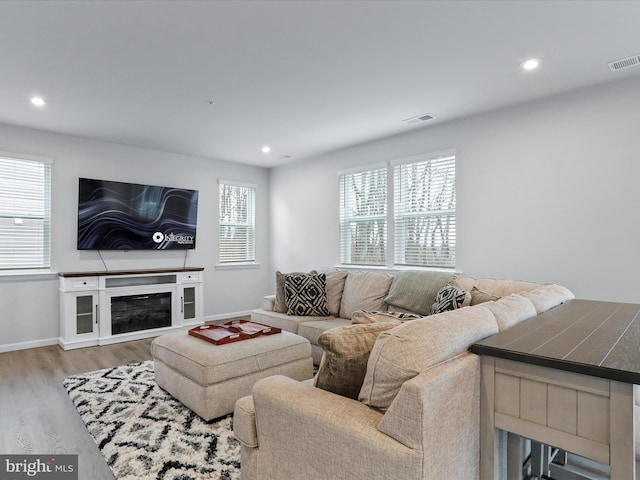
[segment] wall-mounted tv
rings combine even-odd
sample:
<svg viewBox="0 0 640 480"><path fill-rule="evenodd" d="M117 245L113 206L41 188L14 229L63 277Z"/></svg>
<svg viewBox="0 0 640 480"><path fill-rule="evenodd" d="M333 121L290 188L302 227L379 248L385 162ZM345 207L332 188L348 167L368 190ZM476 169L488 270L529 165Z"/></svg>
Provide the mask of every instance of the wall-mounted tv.
<svg viewBox="0 0 640 480"><path fill-rule="evenodd" d="M198 191L169 187L80 178L79 182L77 250L147 250L194 249L196 244L196 228Z"/></svg>

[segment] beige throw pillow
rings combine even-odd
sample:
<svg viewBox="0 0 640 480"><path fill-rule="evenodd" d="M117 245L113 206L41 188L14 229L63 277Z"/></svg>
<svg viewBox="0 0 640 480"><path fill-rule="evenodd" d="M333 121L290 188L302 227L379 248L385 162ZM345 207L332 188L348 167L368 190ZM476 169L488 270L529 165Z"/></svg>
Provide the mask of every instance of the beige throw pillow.
<svg viewBox="0 0 640 480"><path fill-rule="evenodd" d="M393 328L396 324L392 322L380 322L369 324L349 325L328 330L319 336L318 342L324 351L320 366L314 382L316 387L353 399L357 399L365 376L369 355L378 336L381 332Z"/></svg>
<svg viewBox="0 0 640 480"><path fill-rule="evenodd" d="M474 286L471 290L471 306L472 306L487 302L497 300L501 297L495 296L480 290Z"/></svg>

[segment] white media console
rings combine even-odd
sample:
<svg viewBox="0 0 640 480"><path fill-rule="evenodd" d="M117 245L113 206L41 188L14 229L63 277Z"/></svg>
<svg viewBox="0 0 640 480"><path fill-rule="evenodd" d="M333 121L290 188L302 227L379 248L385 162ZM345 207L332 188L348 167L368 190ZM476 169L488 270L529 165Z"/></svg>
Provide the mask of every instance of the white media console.
<svg viewBox="0 0 640 480"><path fill-rule="evenodd" d="M60 332L59 343L64 350L91 346L108 344L150 337L183 327L201 324L203 316L203 267L172 270L164 269L133 271L59 273L60 311Z"/></svg>

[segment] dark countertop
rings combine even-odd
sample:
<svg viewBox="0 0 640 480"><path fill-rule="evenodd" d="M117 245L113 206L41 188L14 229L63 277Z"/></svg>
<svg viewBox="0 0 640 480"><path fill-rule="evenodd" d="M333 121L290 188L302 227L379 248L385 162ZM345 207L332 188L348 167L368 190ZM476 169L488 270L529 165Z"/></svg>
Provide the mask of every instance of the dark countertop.
<svg viewBox="0 0 640 480"><path fill-rule="evenodd" d="M471 351L477 354L486 355L634 384L640 384L640 305L634 304L581 300L571 300L531 319L523 322L505 331L478 342L471 346Z"/></svg>

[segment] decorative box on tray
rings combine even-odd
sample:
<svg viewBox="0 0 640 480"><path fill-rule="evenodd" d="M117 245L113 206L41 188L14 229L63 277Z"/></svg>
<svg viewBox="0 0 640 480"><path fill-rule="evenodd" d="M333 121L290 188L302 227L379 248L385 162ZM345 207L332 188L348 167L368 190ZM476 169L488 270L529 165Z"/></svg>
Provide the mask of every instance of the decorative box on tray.
<svg viewBox="0 0 640 480"><path fill-rule="evenodd" d="M188 333L193 336L217 345L225 344L254 338L265 335L273 335L281 332L282 329L245 320L236 320L220 325L204 325L192 328Z"/></svg>

